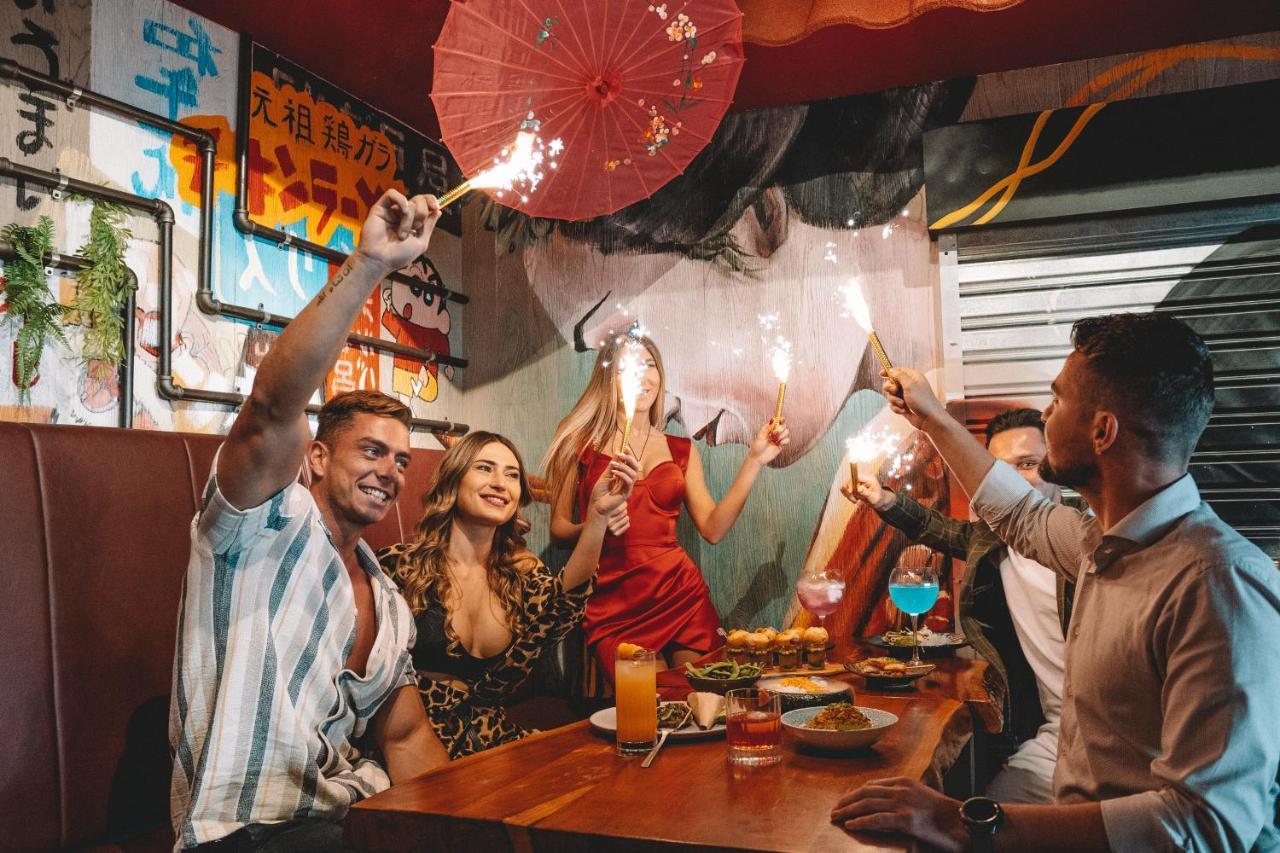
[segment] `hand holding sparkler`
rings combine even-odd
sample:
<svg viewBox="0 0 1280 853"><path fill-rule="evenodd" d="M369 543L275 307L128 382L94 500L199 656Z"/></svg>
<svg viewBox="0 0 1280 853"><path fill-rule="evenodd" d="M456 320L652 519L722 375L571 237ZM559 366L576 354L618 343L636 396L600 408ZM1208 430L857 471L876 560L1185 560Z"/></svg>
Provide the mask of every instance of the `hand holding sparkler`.
<svg viewBox="0 0 1280 853"><path fill-rule="evenodd" d="M439 200L439 207L443 209L459 199L472 189L498 189L497 195L500 199L505 191L520 191L522 201L528 201L527 193L534 191L544 176L542 169L544 162L549 169L557 169L557 161L553 158L559 155L563 149L563 142L557 138L546 144L532 129L521 129L511 145L503 148L498 157L494 158L493 165L445 193Z"/></svg>
<svg viewBox="0 0 1280 853"><path fill-rule="evenodd" d="M884 373L886 377L882 390L888 399L891 410L902 416L917 429L923 429L926 422L944 419L949 417L943 404L934 393L927 379L919 372L910 368L894 368Z"/></svg>
<svg viewBox="0 0 1280 853"><path fill-rule="evenodd" d="M417 195L410 199L394 189L388 189L371 207L361 228L359 241L353 256L376 265L381 273L401 269L427 251L434 228L440 217L439 205L431 195Z"/></svg>
<svg viewBox="0 0 1280 853"><path fill-rule="evenodd" d="M859 484L873 484L878 493L880 487L875 472L882 458L894 452L895 437L883 431L868 432L864 431L846 440L846 452L850 474L850 485L841 489L842 493L851 500L855 500L853 490L858 489L858 494L862 495L862 489ZM863 463L866 467L860 474L859 463ZM875 506L875 501L869 501Z"/></svg>
<svg viewBox="0 0 1280 853"><path fill-rule="evenodd" d="M882 486L875 475L862 471L858 471L854 485L842 485L840 491L843 496L851 502L861 502L866 503L876 510L883 511L893 504L895 500L895 493ZM856 471L856 463L850 463Z"/></svg>
<svg viewBox="0 0 1280 853"><path fill-rule="evenodd" d="M749 447L748 458L764 467L774 460L791 441L789 430L784 419L770 419L764 424L753 439Z"/></svg>
<svg viewBox="0 0 1280 853"><path fill-rule="evenodd" d="M617 535L624 533L629 527L629 517L627 513L626 504L636 482L640 477L640 465L629 450L624 450L611 461L606 471L606 476L599 477L592 490L590 504L592 511L604 517L608 531Z"/></svg>

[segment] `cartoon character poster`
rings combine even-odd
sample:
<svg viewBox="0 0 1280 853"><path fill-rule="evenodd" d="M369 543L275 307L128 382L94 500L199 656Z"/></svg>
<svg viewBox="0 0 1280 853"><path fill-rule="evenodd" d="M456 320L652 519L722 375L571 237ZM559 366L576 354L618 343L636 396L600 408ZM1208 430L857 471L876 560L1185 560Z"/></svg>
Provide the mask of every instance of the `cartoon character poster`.
<svg viewBox="0 0 1280 853"><path fill-rule="evenodd" d="M444 355L450 355L449 340L451 318L446 300L440 297L439 292L423 285L441 288L445 285L431 260L425 254L402 272L423 284L416 284L395 279L385 281L381 286L384 306L380 318L380 325L386 336L398 343ZM433 361L425 363L417 359L396 354L393 360L391 389L407 403L416 400L434 403L439 393L439 365ZM446 379L453 376L453 368L445 366Z"/></svg>

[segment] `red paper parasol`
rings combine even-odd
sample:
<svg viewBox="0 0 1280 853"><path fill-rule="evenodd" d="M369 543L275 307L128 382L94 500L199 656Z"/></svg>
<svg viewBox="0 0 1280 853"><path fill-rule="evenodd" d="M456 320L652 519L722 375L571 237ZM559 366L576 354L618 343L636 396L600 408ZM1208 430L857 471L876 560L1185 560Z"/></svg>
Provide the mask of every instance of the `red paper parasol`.
<svg viewBox="0 0 1280 853"><path fill-rule="evenodd" d="M437 43L432 97L445 142L466 176L489 168L521 130L534 130L547 148L536 189L488 190L501 202L531 215L576 220L607 214L648 197L683 170L711 138L732 99L742 65L741 14L733 0L690 0L649 4L633 0L454 0Z"/></svg>

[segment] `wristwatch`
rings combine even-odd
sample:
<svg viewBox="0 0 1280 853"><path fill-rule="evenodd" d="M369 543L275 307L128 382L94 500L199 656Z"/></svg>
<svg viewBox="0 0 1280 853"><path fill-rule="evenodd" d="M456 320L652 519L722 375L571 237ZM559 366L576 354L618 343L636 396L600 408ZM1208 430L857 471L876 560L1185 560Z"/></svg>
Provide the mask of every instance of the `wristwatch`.
<svg viewBox="0 0 1280 853"><path fill-rule="evenodd" d="M989 798L978 796L969 798L962 803L959 810L961 818L968 830L970 838L970 849L976 853L990 853L993 849L993 839L1004 818L1003 810L999 803Z"/></svg>

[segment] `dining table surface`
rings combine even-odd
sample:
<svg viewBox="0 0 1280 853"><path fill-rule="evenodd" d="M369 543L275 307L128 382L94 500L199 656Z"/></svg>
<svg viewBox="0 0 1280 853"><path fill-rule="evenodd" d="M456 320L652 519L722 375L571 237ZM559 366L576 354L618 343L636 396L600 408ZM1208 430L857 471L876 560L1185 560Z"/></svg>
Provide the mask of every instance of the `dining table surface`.
<svg viewBox="0 0 1280 853"><path fill-rule="evenodd" d="M367 850L601 851L710 850L779 851L900 851L910 849L906 838L848 832L830 822L829 812L843 793L870 780L892 776L910 776L940 789L943 775L957 760L977 725L998 732L1002 715L982 661L951 657L933 660L938 668L908 689L874 689L852 671L824 676L851 684L856 704L892 712L898 722L872 748L850 753L821 753L800 745L784 730L781 763L756 768L728 763L724 736L667 743L649 768L640 768L641 758L616 756L613 734L596 731L586 719L457 760L356 804L347 815L346 842ZM691 690L681 670L666 670L658 675L658 690L664 700L685 698ZM881 650L853 641L832 650L831 661L841 662L885 653ZM703 660L721 659L719 649Z"/></svg>

